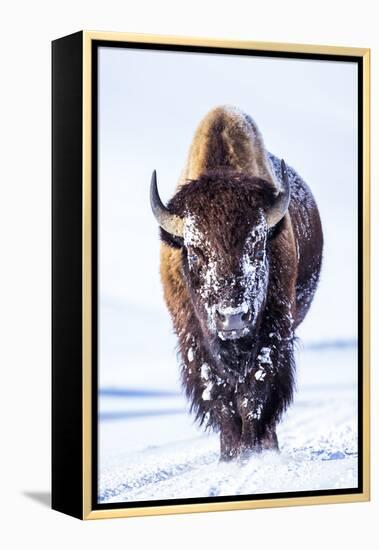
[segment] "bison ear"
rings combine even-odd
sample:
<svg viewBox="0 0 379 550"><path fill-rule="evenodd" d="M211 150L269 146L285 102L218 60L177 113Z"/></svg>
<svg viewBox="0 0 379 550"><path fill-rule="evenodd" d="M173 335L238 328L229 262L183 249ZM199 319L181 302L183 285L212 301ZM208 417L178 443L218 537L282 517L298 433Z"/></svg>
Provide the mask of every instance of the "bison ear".
<svg viewBox="0 0 379 550"><path fill-rule="evenodd" d="M160 227L166 232L175 237L183 238L184 220L178 216L170 212L170 210L165 206L161 200L158 192L157 183L156 171L154 170L152 175L150 189L150 203L152 211Z"/></svg>
<svg viewBox="0 0 379 550"><path fill-rule="evenodd" d="M287 212L290 200L290 186L288 176L287 168L284 160L282 158L281 164L282 188L277 195L274 202L266 211L265 215L267 224L269 228L274 227L284 216Z"/></svg>

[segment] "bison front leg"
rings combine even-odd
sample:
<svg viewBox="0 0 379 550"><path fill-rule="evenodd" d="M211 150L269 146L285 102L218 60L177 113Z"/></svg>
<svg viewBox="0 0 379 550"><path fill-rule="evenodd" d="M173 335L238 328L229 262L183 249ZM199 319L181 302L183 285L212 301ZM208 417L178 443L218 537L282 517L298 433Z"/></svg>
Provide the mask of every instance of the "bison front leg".
<svg viewBox="0 0 379 550"><path fill-rule="evenodd" d="M276 433L276 426L292 399L294 384L293 339L283 337L270 345L266 344L262 346L257 356L255 367L252 371L250 379L244 387L244 398L240 400L239 409L242 420L241 453L247 454L250 452L268 449L273 450L279 450L278 439Z"/></svg>
<svg viewBox="0 0 379 550"><path fill-rule="evenodd" d="M277 435L275 426L271 427L267 427L265 432L261 439L261 446L263 450L272 450L279 451L279 447Z"/></svg>
<svg viewBox="0 0 379 550"><path fill-rule="evenodd" d="M252 454L261 452L263 450L279 450L278 441L276 433L275 426L267 426L262 422L250 416L245 416L242 420L242 430L240 444L240 456L242 459L247 458Z"/></svg>
<svg viewBox="0 0 379 550"><path fill-rule="evenodd" d="M240 429L235 425L223 427L220 433L220 457L221 461L229 461L233 459L238 457L240 452Z"/></svg>
<svg viewBox="0 0 379 550"><path fill-rule="evenodd" d="M242 425L241 419L236 410L229 405L229 406L222 405L217 412L217 417L220 434L220 461L229 461L238 457L239 456Z"/></svg>
<svg viewBox="0 0 379 550"><path fill-rule="evenodd" d="M260 426L258 421L254 418L255 414L250 408L250 411L244 411L242 419L242 425L240 445L240 458L245 459L250 458L251 454L260 452L262 450L260 433L262 430Z"/></svg>

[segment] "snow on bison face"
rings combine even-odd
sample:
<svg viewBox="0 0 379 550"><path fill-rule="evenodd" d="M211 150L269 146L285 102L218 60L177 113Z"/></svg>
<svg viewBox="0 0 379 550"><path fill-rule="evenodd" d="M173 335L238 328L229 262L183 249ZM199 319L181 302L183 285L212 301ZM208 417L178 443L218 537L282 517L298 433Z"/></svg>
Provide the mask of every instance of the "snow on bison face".
<svg viewBox="0 0 379 550"><path fill-rule="evenodd" d="M166 207L159 197L155 171L152 177L150 196L152 210L161 227L161 239L170 245L182 249L183 274L192 302L194 310L204 332L209 336L223 341L238 340L251 334L263 308L267 291L269 265L266 248L268 232L282 220L287 210L290 198L290 188L285 164L282 160L282 181L276 186L271 182L239 172L227 170L215 170L205 173L197 180L189 181L182 185Z"/></svg>
<svg viewBox="0 0 379 550"><path fill-rule="evenodd" d="M204 332L213 337L217 337L223 340L235 340L248 336L254 327L259 313L263 306L266 294L268 278L268 268L266 250L267 224L261 209L256 214L254 222L249 224L243 223L244 231L237 227L240 222L238 218L223 224L213 224L211 219L191 214L186 215L184 226L183 267L184 275L195 311Z"/></svg>

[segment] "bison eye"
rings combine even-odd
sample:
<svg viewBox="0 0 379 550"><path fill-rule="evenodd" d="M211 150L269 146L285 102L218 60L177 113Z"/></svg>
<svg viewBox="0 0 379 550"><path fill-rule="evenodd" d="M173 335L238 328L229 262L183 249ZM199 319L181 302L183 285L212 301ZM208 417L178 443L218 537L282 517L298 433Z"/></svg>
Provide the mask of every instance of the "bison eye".
<svg viewBox="0 0 379 550"><path fill-rule="evenodd" d="M187 250L187 259L190 266L194 267L198 264L200 259L204 260L204 256L201 250L197 248L195 248L191 246Z"/></svg>
<svg viewBox="0 0 379 550"><path fill-rule="evenodd" d="M255 252L255 258L258 260L262 260L264 257L264 251L262 250Z"/></svg>
<svg viewBox="0 0 379 550"><path fill-rule="evenodd" d="M198 256L194 253L189 253L188 256L188 262L192 265L196 264L198 261Z"/></svg>

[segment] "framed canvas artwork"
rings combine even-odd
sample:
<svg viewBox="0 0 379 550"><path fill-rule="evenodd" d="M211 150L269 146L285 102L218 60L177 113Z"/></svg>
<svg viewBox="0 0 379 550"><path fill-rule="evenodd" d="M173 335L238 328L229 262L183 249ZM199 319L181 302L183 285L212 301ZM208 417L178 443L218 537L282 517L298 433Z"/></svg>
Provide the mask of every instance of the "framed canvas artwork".
<svg viewBox="0 0 379 550"><path fill-rule="evenodd" d="M53 149L53 400L52 493L53 509L85 519L369 500L369 49L249 42L83 31L52 42Z"/></svg>

